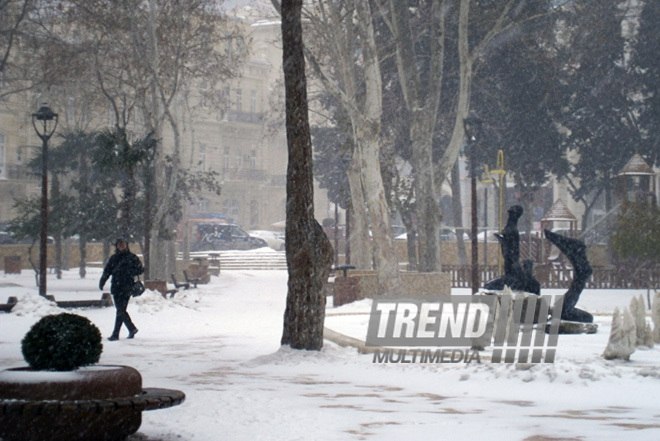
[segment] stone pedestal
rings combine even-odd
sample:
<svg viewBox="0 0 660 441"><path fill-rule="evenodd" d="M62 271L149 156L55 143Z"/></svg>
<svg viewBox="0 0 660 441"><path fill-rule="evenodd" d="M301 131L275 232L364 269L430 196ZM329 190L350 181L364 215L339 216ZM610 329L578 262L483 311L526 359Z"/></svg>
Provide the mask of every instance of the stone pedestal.
<svg viewBox="0 0 660 441"><path fill-rule="evenodd" d="M210 276L208 272L208 265L202 264L190 264L188 270L188 276L191 278L199 278L198 284L208 284L210 281Z"/></svg>
<svg viewBox="0 0 660 441"><path fill-rule="evenodd" d="M167 295L167 285L166 281L162 280L147 280L143 282L146 289L160 292L164 297Z"/></svg>
<svg viewBox="0 0 660 441"><path fill-rule="evenodd" d="M6 256L4 259L4 264L5 274L21 274L21 256Z"/></svg>

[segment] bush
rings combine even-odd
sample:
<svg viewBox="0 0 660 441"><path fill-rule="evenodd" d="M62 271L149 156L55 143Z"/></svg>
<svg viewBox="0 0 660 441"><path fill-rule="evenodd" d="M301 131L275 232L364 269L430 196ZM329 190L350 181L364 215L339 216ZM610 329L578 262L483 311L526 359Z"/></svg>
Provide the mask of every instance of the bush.
<svg viewBox="0 0 660 441"><path fill-rule="evenodd" d="M620 259L634 261L638 265L651 266L660 264L660 208L643 203L630 202L625 205L615 224L611 243L614 251Z"/></svg>
<svg viewBox="0 0 660 441"><path fill-rule="evenodd" d="M98 363L103 347L101 342L102 338L99 329L85 317L67 313L62 314L45 316L32 326L22 341L22 351L24 358L30 367L37 370L65 371L74 370L82 366Z"/></svg>

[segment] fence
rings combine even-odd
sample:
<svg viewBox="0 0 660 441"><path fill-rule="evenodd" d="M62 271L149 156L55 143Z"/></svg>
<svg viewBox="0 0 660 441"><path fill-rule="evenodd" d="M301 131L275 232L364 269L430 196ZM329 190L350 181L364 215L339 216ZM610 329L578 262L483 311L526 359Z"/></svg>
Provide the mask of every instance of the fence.
<svg viewBox="0 0 660 441"><path fill-rule="evenodd" d="M646 269L637 269L594 266L592 275L586 285L586 289L660 289L660 268ZM570 267L554 265L537 265L534 270L534 275L540 283L542 288L568 288L573 278L573 269ZM451 277L452 287L467 288L471 287L471 265L444 265L441 271L450 273ZM498 266L479 266L479 279L481 285L499 276Z"/></svg>

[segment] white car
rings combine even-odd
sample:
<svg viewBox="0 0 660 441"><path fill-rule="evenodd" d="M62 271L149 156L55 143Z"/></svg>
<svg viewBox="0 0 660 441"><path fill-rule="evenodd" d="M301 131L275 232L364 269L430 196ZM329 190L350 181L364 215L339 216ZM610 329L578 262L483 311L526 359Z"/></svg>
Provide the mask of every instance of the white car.
<svg viewBox="0 0 660 441"><path fill-rule="evenodd" d="M250 236L258 237L264 240L268 245L271 248L278 251L283 251L285 248L285 242L281 233L271 231L263 230L253 230L249 232Z"/></svg>

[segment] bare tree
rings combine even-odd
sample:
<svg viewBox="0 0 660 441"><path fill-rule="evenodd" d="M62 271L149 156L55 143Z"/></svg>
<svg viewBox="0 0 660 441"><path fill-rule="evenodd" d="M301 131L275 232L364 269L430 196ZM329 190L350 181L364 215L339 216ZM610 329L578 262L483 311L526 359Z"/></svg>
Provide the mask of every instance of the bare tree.
<svg viewBox="0 0 660 441"><path fill-rule="evenodd" d="M74 47L79 55L88 61L87 68L93 75L96 92L105 99L117 128L139 130L160 140L167 136L172 138L171 149L166 150L168 143L160 143L155 166L154 181L160 183L148 189L153 208L150 212L149 232L146 236L144 253L150 270L149 277L164 279L173 267L175 258L171 244L164 240L161 229L172 230L174 221L168 211L168 202L176 190L182 145L181 124L183 106L178 105L182 97L190 96L190 89L194 90L194 100L206 106L220 106L222 91L226 80L235 75L245 52L244 41L238 27L221 12L216 1L210 0L173 1L159 0L145 0L130 2L111 0L68 0L63 21L67 26L58 30L68 34L66 49ZM233 43L235 51L226 50ZM171 158L166 165L166 155Z"/></svg>
<svg viewBox="0 0 660 441"><path fill-rule="evenodd" d="M16 91L16 86L20 89L25 88L26 84L25 81L21 81L18 87L15 81L23 76L18 74L20 63L13 63L18 48L20 50L22 35L25 31L28 16L34 4L35 0L0 0L0 98Z"/></svg>
<svg viewBox="0 0 660 441"><path fill-rule="evenodd" d="M440 262L440 249L438 228L441 218L436 196L432 149L432 141L441 97L444 53L445 49L445 17L447 8L444 0L432 0L427 7L414 8L417 20L425 23L425 33L431 37L428 45L416 45L408 4L404 1L390 0L380 0L381 9L394 38L397 66L405 106L410 116L410 133L415 182L415 196L419 227L419 241L425 245L419 263L419 270L424 273L439 270ZM427 68L423 69L420 65L422 59ZM427 51L422 51L419 47L426 47ZM429 21L422 20L425 16Z"/></svg>
<svg viewBox="0 0 660 441"><path fill-rule="evenodd" d="M370 2L355 0L340 2L320 0L311 3L305 15L310 38L316 44L315 49L306 52L311 68L323 85L344 107L350 118L355 146L349 172L349 181L354 215L351 219L351 229L363 234L361 243L370 243L367 235L369 226L372 233L373 255L380 293L397 295L401 289L397 256L394 250L390 216L380 166L381 140L382 90L379 55L377 49ZM351 242L352 259L356 250ZM358 212L365 207L367 212Z"/></svg>
<svg viewBox="0 0 660 441"><path fill-rule="evenodd" d="M325 314L325 298L324 289L333 259L333 251L330 243L322 228L314 218L312 147L308 116L307 87L303 49L301 16L302 0L284 0L281 5L283 49L283 64L285 80L286 106L286 127L288 147L286 222L286 254L289 277L282 343L296 349L320 350L323 345L323 326Z"/></svg>

